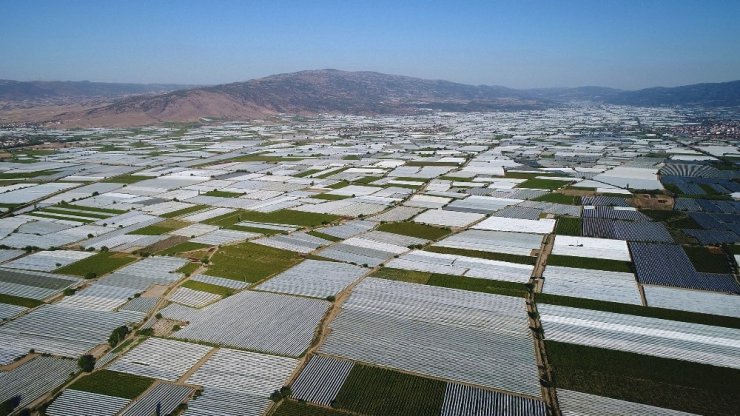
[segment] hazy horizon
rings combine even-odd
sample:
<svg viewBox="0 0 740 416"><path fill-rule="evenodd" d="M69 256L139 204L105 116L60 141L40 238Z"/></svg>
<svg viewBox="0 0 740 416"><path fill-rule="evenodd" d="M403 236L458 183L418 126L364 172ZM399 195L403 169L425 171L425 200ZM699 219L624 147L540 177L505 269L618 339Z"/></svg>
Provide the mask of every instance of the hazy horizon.
<svg viewBox="0 0 740 416"><path fill-rule="evenodd" d="M0 78L22 81L77 81L206 85L245 81L270 75L312 69L333 68L351 71L370 71L478 85L497 85L519 89L600 86L631 90L657 86L670 86L740 80L740 32L734 20L740 13L740 2L706 1L655 1L637 6L623 2L570 0L562 2L519 1L511 3L470 1L460 5L443 2L392 2L348 3L331 1L303 2L282 1L259 4L227 1L211 4L190 1L105 3L82 1L60 3L40 1L6 2L0 21Z"/></svg>

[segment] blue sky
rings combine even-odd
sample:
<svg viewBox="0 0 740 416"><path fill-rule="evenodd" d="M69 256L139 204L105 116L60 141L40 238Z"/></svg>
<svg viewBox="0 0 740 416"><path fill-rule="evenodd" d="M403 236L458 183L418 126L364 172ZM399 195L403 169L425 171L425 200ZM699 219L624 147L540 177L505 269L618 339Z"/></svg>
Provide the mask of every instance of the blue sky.
<svg viewBox="0 0 740 416"><path fill-rule="evenodd" d="M80 80L125 82L209 84L243 81L276 73L325 68L367 70L476 84L502 85L517 88L598 85L632 89L658 85L667 86L740 79L740 1L686 0L606 0L416 1L412 0L342 1L305 0L301 1L158 0L88 1L66 0L0 0L0 78L22 80Z"/></svg>

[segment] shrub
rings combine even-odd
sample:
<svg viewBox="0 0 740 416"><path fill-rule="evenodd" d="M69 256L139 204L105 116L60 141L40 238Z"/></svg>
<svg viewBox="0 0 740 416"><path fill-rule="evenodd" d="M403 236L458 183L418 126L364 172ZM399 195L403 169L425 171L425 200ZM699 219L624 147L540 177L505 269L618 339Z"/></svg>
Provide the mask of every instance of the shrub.
<svg viewBox="0 0 740 416"><path fill-rule="evenodd" d="M93 372L94 368L96 362L95 357L89 354L85 354L79 358L77 363L79 368L84 372Z"/></svg>

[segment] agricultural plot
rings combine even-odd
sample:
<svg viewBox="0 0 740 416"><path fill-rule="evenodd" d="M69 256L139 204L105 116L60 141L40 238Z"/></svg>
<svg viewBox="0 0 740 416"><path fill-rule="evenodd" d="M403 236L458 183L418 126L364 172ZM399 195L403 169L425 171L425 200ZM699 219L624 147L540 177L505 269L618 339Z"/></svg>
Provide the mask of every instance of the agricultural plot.
<svg viewBox="0 0 740 416"><path fill-rule="evenodd" d="M121 357L109 367L110 370L134 375L171 381L176 381L181 377L210 351L211 347L179 341L156 338L148 338Z"/></svg>
<svg viewBox="0 0 740 416"><path fill-rule="evenodd" d="M56 250L54 251L40 251L8 262L3 265L4 268L15 269L50 272L56 269L87 258L93 255L93 253L79 251L65 250Z"/></svg>
<svg viewBox="0 0 740 416"><path fill-rule="evenodd" d="M484 214L451 211L442 209L437 209L435 210L428 210L420 214L413 219L414 222L444 227L465 227L486 217Z"/></svg>
<svg viewBox="0 0 740 416"><path fill-rule="evenodd" d="M474 213L483 214L491 214L510 205L515 205L524 201L520 199L499 198L498 197L472 195L466 198L454 200L444 207L446 210L453 211ZM437 207L429 207L433 209Z"/></svg>
<svg viewBox="0 0 740 416"><path fill-rule="evenodd" d="M552 219L547 219L533 220L514 218L494 217L490 217L472 226L474 229L483 230L530 233L537 234L545 234L552 233L556 224L556 220Z"/></svg>
<svg viewBox="0 0 740 416"><path fill-rule="evenodd" d="M297 253L248 242L220 248L211 258L211 262L206 273L211 276L220 277L245 282L254 283L285 270L298 263L301 259Z"/></svg>
<svg viewBox="0 0 740 416"><path fill-rule="evenodd" d="M220 349L188 379L188 383L203 386L205 390L201 396L190 402L185 415L213 415L256 416L263 414L269 403L270 394L284 385L297 364L295 359L243 351Z"/></svg>
<svg viewBox="0 0 740 416"><path fill-rule="evenodd" d="M46 410L46 414L50 416L67 416L84 415L115 416L125 407L131 402L128 399L81 391L73 390L66 390L57 398L56 398Z"/></svg>
<svg viewBox="0 0 740 416"><path fill-rule="evenodd" d="M735 387L740 380L740 372L734 369L620 351L550 341L546 341L546 350L553 370L558 391L568 390L625 401L624 408L630 409L635 403L697 414L732 414L740 403ZM605 403L600 411L608 412L610 403ZM603 403L603 399L594 397L592 404ZM567 393L562 411L567 411L568 403Z"/></svg>
<svg viewBox="0 0 740 416"><path fill-rule="evenodd" d="M370 217L370 220L377 222L394 222L405 221L410 219L421 212L423 212L423 208L418 208L406 206L398 206L390 209L382 213Z"/></svg>
<svg viewBox="0 0 740 416"><path fill-rule="evenodd" d="M306 233L301 232L297 232L286 235L276 235L255 240L254 243L283 250L291 251L304 254L310 253L322 246L330 244L331 241Z"/></svg>
<svg viewBox="0 0 740 416"><path fill-rule="evenodd" d="M532 265L484 259L475 257L468 257L460 255L438 253L418 250L414 250L391 260L387 263L387 267L402 269L469 277L483 279L498 280L507 282L526 283L530 278L534 269Z"/></svg>
<svg viewBox="0 0 740 416"><path fill-rule="evenodd" d="M594 218L618 220L639 221L650 221L650 218L636 210L635 208L627 207L608 207L598 206L596 207L584 207L582 214L582 218Z"/></svg>
<svg viewBox="0 0 740 416"><path fill-rule="evenodd" d="M409 246L421 244L426 244L429 240L381 231L372 231L361 235L350 238L322 250L318 253L321 257L346 262L374 267L396 256L409 250Z"/></svg>
<svg viewBox="0 0 740 416"><path fill-rule="evenodd" d="M430 379L386 369L368 366L361 364L355 364L350 371L334 401L333 406L338 408L365 415L380 416L433 415L439 415L444 397L445 385L443 381Z"/></svg>
<svg viewBox="0 0 740 416"><path fill-rule="evenodd" d="M111 272L136 260L136 258L128 255L107 251L109 252L101 252L63 267L56 269L56 273L74 275L84 277L93 275L99 277Z"/></svg>
<svg viewBox="0 0 740 416"><path fill-rule="evenodd" d="M574 416L596 414L607 416L617 416L627 414L639 415L670 416L691 416L692 414L684 412L631 402L562 389L558 389L558 399L561 410L564 416Z"/></svg>
<svg viewBox="0 0 740 416"><path fill-rule="evenodd" d="M601 239L586 237L580 237L561 235L557 235L554 242L552 254L558 256L579 257L596 259L613 260L627 262L631 262L630 251L626 242L617 240Z"/></svg>
<svg viewBox="0 0 740 416"><path fill-rule="evenodd" d="M539 397L540 393L532 339L528 329L523 300L518 298L412 284L366 277L353 291L352 295L343 305L340 314L330 325L331 332L319 351L327 354L410 372L489 387ZM496 372L479 372L477 368L498 368Z"/></svg>
<svg viewBox="0 0 740 416"><path fill-rule="evenodd" d="M177 338L263 352L295 357L301 355L308 347L314 335L315 330L330 304L326 301L262 292L243 291L206 307L189 319L191 324L174 334ZM250 304L249 308L243 307Z"/></svg>
<svg viewBox="0 0 740 416"><path fill-rule="evenodd" d="M164 383L160 383L155 385L152 389L145 392L143 396L131 402L130 405L121 412L121 416L149 416L158 412L161 414L170 414L187 398L193 394L195 390L191 387Z"/></svg>
<svg viewBox="0 0 740 416"><path fill-rule="evenodd" d="M40 397L56 389L64 384L77 369L77 363L73 360L53 357L39 356L7 372L0 372L0 404L14 397L20 397L20 402L16 408L22 409ZM1 359L0 363L4 363Z"/></svg>
<svg viewBox="0 0 740 416"><path fill-rule="evenodd" d="M402 235L425 240L435 240L450 234L450 229L442 228L411 222L398 222L396 223L388 223L378 226L377 231Z"/></svg>
<svg viewBox="0 0 740 416"><path fill-rule="evenodd" d="M40 353L47 353L67 357L77 357L86 353L98 345L106 343L110 334L115 328L140 321L143 314L128 311L114 312L83 309L54 305L44 305L12 321L6 323L0 327L0 356L7 357L20 357L32 349Z"/></svg>
<svg viewBox="0 0 740 416"><path fill-rule="evenodd" d="M351 361L318 355L314 355L291 386L291 397L301 401L306 401L319 404L325 406L331 406L353 367L354 363Z"/></svg>
<svg viewBox="0 0 740 416"><path fill-rule="evenodd" d="M539 250L542 243L542 236L535 234L477 230L466 230L448 237L434 244L434 246L497 253L502 253L523 256L531 256L533 250Z"/></svg>
<svg viewBox="0 0 740 416"><path fill-rule="evenodd" d="M112 311L125 304L137 293L136 289L125 288L105 285L96 283L79 291L72 295L64 297L61 301L55 304L58 305L82 309L86 309L108 311Z"/></svg>
<svg viewBox="0 0 740 416"><path fill-rule="evenodd" d="M691 290L659 286L643 285L643 288L648 306L670 309L740 318L740 296L731 294Z"/></svg>
<svg viewBox="0 0 740 416"><path fill-rule="evenodd" d="M255 288L259 290L321 298L335 295L368 272L366 268L335 262L329 262L313 260L306 260L263 283Z"/></svg>
<svg viewBox="0 0 740 416"><path fill-rule="evenodd" d="M128 399L132 399L136 398L149 389L155 381L154 379L108 370L101 370L89 374L77 380L69 386L69 389Z"/></svg>
<svg viewBox="0 0 740 416"><path fill-rule="evenodd" d="M671 358L723 367L740 369L740 330L637 316L543 304L539 304L538 309L547 340L611 349L666 358Z"/></svg>
<svg viewBox="0 0 740 416"><path fill-rule="evenodd" d="M259 237L261 236L261 234L249 232L225 229L219 229L193 238L189 241L192 243L216 246L221 245L231 244Z"/></svg>
<svg viewBox="0 0 740 416"><path fill-rule="evenodd" d="M630 243L630 249L633 256L638 279L642 284L648 284L723 292L740 293L740 287L731 274L710 273L697 272L693 264L681 246L670 244Z"/></svg>
<svg viewBox="0 0 740 416"><path fill-rule="evenodd" d="M543 293L567 296L638 305L642 304L638 286L634 275L629 273L582 269L549 265L543 273L544 280Z"/></svg>
<svg viewBox="0 0 740 416"><path fill-rule="evenodd" d="M173 302L196 308L201 308L221 299L219 294L210 293L206 291L196 290L192 288L184 287L180 287L170 294L168 299Z"/></svg>
<svg viewBox="0 0 740 416"><path fill-rule="evenodd" d="M492 416L544 416L548 414L547 409L543 401L492 391L455 383L447 383L445 394L440 416L465 416L469 415Z"/></svg>
<svg viewBox="0 0 740 416"><path fill-rule="evenodd" d="M28 308L24 306L15 305L11 304L4 303L0 303L0 322L10 319L26 311Z"/></svg>
<svg viewBox="0 0 740 416"><path fill-rule="evenodd" d="M358 220L354 220L341 224L328 227L323 227L316 230L327 235L341 239L347 239L371 230L377 225L374 221Z"/></svg>
<svg viewBox="0 0 740 416"><path fill-rule="evenodd" d="M72 276L60 275L36 271L31 271L4 269L0 269L0 295L6 295L14 297L33 299L38 301L50 298L61 293L64 289L75 286L81 283L81 279Z"/></svg>
<svg viewBox="0 0 740 416"><path fill-rule="evenodd" d="M176 271L190 262L185 259L170 257L149 257L139 261L123 267L108 275L98 280L98 282L105 285L123 287L135 289L143 291L153 285L167 285L180 279L182 276Z"/></svg>

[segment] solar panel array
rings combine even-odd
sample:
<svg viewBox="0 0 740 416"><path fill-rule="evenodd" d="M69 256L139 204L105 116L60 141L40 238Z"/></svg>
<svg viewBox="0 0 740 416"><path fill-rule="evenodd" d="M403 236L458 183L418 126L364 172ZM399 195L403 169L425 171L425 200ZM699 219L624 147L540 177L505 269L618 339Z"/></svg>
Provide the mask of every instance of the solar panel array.
<svg viewBox="0 0 740 416"><path fill-rule="evenodd" d="M732 275L726 274L702 273L696 271L693 264L680 245L670 244L644 243L633 242L628 245L633 256L635 266L638 279L642 284L650 284L725 292L740 293L740 287Z"/></svg>
<svg viewBox="0 0 740 416"><path fill-rule="evenodd" d="M661 242L672 243L674 240L664 224L657 222L633 222L593 218L584 218L582 224L582 235L588 237L604 238L631 241L654 242Z"/></svg>

